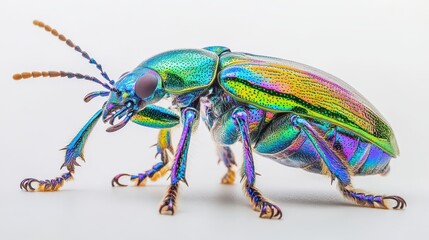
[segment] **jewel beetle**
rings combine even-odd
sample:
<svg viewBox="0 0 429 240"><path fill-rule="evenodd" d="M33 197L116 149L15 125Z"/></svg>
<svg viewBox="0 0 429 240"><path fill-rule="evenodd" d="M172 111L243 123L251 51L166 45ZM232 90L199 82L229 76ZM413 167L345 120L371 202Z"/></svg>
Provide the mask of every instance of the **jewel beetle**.
<svg viewBox="0 0 429 240"><path fill-rule="evenodd" d="M371 103L349 85L337 78L318 69L296 62L270 57L232 51L226 47L214 46L198 49L183 49L168 51L154 56L144 61L134 69L121 75L117 81L112 80L96 60L55 29L35 19L34 24L50 33L78 52L99 70L104 80L84 74L60 71L38 71L18 73L12 77L16 80L41 77L62 77L89 80L102 86L107 90L90 93L83 99L87 102L96 97L108 97L102 108L95 113L67 146L63 166L69 171L56 178L45 180L30 178L22 180L20 187L28 191L56 191L72 178L78 158L84 159L83 150L85 143L93 128L100 118L109 125L107 132L116 132L131 122L147 127L160 129L156 148L161 161L148 170L137 174L119 174L112 179L112 186L126 186L118 181L125 176L137 186L143 186L148 179L155 180L170 172L170 184L159 208L161 214L175 214L179 182L185 182L188 149L191 142L191 134L201 119L210 131L216 145L219 157L228 169L222 180L222 184L234 183L236 162L229 145L241 141L243 152L241 177L245 194L262 218L282 218L282 211L278 206L263 195L255 186L256 177L253 156L254 152L287 166L299 168L315 173L329 176L333 181L337 180L340 191L344 197L361 206L388 209L403 209L407 204L400 196L372 194L353 188L351 176L389 173L389 161L400 153L392 128ZM181 125L180 139L175 151L172 146L170 129ZM165 108L155 105L162 99L171 99L171 107Z"/></svg>

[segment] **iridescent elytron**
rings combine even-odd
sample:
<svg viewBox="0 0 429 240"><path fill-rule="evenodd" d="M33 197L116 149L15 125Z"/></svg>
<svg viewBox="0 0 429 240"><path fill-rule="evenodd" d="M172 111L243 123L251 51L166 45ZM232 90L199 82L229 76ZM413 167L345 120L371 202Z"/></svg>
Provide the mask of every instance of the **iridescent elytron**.
<svg viewBox="0 0 429 240"><path fill-rule="evenodd" d="M20 188L34 192L33 182L38 184L37 191L56 191L68 180L72 178L79 157L83 159L83 147L90 133L99 118L112 125L106 131L111 132L119 130L130 121L148 127L161 129L156 146L162 160L147 171L137 174L120 174L113 178L112 185L126 186L118 181L125 175L138 186L143 186L147 179L155 180L170 171L171 183L159 209L161 214L174 214L180 180L186 183L185 177L188 151L191 138L191 133L198 123L200 116L210 131L217 147L219 158L228 169L221 182L230 185L235 179L234 167L236 163L232 152L228 146L238 141L243 143L243 161L241 176L245 193L262 218L281 218L282 214L280 208L262 194L255 186L255 174L253 152L267 157L282 164L329 176L333 180L337 179L341 193L347 198L362 206L390 209L388 201L394 202L393 209L402 209L406 204L403 198L397 196L375 195L356 190L351 184L351 176L359 175L388 174L390 158L398 156L399 150L391 127L368 101L354 89L334 76L303 64L275 58L232 52L226 47L216 46L199 49L184 49L165 52L148 59L129 72L124 73L117 82L111 80L99 64L78 46L54 29L39 21L34 21L35 25L43 28L80 53L99 69L107 83L89 75L59 71L37 72L26 72L14 75L15 80L33 77L63 77L83 79L98 83L108 90L90 93L84 98L87 102L98 96L109 96L107 100L65 149L66 153L64 165L69 170L60 177L45 181L29 178L22 181ZM181 124L182 133L173 160L169 155L174 153L170 138L170 129ZM165 98L172 99L172 104L168 109L154 105Z"/></svg>

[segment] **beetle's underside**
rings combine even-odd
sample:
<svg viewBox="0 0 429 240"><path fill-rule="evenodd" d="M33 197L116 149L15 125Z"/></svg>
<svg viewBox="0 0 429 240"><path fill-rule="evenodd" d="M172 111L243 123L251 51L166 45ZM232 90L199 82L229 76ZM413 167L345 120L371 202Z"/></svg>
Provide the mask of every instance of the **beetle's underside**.
<svg viewBox="0 0 429 240"><path fill-rule="evenodd" d="M24 179L21 183L21 189L34 191L33 183L38 183L38 191L56 191L68 180L72 178L78 158L83 158L83 146L99 118L113 126L106 129L110 132L119 130L130 121L143 126L161 129L156 146L161 161L145 172L136 174L120 174L113 178L112 185L126 186L118 181L125 175L138 186L143 186L148 179L156 180L170 171L171 183L163 200L159 212L165 214L174 214L179 183L185 182L187 155L193 129L201 118L209 129L217 146L219 159L224 163L228 170L221 182L228 185L234 182L236 161L232 152L228 146L238 141L243 144L243 163L241 176L245 193L262 218L281 218L282 213L279 207L262 195L255 185L254 152L289 166L301 168L311 172L327 175L336 180L343 195L359 205L380 208L389 208L388 201L397 202L393 209L402 209L405 205L405 200L398 196L374 195L355 190L351 183L351 176L358 175L385 174L389 171L389 161L399 153L392 129L368 101L348 85L333 76L302 64L279 59L242 53L232 53L227 47L216 46L203 49L191 49L175 50L159 54L145 61L135 69L122 75L116 83L108 77L99 64L85 52L51 27L35 20L36 25L57 36L96 66L108 83L104 83L94 77L80 74L58 71L25 73L13 75L16 80L32 77L63 77L83 79L95 82L110 90L90 93L84 100L88 101L97 96L110 96L107 102L93 116L66 148L66 156L64 165L69 171L60 177L44 181L31 178ZM169 130L180 123L182 132L173 160L169 157L173 150ZM159 100L168 97L173 99L171 108L167 109L155 105ZM115 120L123 119L120 123L114 124Z"/></svg>

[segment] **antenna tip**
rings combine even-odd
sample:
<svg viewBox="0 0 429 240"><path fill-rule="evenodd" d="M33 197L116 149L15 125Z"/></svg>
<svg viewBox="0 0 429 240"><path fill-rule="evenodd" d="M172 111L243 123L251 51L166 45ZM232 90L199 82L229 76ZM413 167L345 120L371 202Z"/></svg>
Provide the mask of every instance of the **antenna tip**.
<svg viewBox="0 0 429 240"><path fill-rule="evenodd" d="M34 71L32 72L24 72L15 74L11 77L15 80L18 80L30 78L37 78L41 76L47 76L49 75L45 72L40 72Z"/></svg>
<svg viewBox="0 0 429 240"><path fill-rule="evenodd" d="M22 75L17 73L18 74L14 74L12 78L15 80L21 80L22 79Z"/></svg>
<svg viewBox="0 0 429 240"><path fill-rule="evenodd" d="M46 25L44 23L38 20L34 20L33 23L35 25L40 27L44 27Z"/></svg>

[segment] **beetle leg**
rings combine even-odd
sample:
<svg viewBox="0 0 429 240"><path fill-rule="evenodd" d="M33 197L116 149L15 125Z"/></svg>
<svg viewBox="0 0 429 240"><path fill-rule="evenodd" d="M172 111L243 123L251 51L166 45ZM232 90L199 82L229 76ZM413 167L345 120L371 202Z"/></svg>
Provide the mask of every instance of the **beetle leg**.
<svg viewBox="0 0 429 240"><path fill-rule="evenodd" d="M63 186L65 181L72 180L73 178L72 174L71 172L67 172L58 177L51 179L43 180L39 180L32 178L27 178L23 180L20 184L20 188L26 191L40 191L45 192L56 191ZM37 189L32 186L33 183L37 183L38 185Z"/></svg>
<svg viewBox="0 0 429 240"><path fill-rule="evenodd" d="M406 201L402 197L398 196L393 196L375 195L367 193L354 189L352 185L344 185L340 183L339 187L344 197L356 203L357 205L369 207L387 209L402 209L407 206ZM388 201L394 201L396 206L389 207Z"/></svg>
<svg viewBox="0 0 429 240"><path fill-rule="evenodd" d="M332 149L327 143L317 132L305 119L300 117L296 115L292 115L290 119L293 125L293 126L297 127L306 134L309 139L327 167L332 175L332 179L336 178L342 183L346 185L351 183L349 171L346 166L343 162Z"/></svg>
<svg viewBox="0 0 429 240"><path fill-rule="evenodd" d="M113 187L118 186L124 187L128 185L119 182L120 178L125 177L129 177L130 181L134 182L136 186L144 186L147 181L147 177L153 181L156 181L163 176L169 171L171 166L169 165L170 159L169 153L174 154L174 150L171 144L171 129L162 129L159 131L157 144L155 144L157 148L157 152L155 157L160 155L162 161L154 165L151 169L146 171L142 173L134 174L128 174L124 173L116 175L112 180L111 183Z"/></svg>
<svg viewBox="0 0 429 240"><path fill-rule="evenodd" d="M388 209L388 201L395 201L396 205L392 209L402 209L407 205L404 199L398 196L392 196L374 195L355 190L351 183L351 180L348 168L341 159L335 152L311 125L311 124L304 119L296 115L292 115L291 120L292 124L302 130L307 136L313 144L326 166L329 170L333 177L337 178L339 181L339 187L344 197L355 202L357 205L369 207Z"/></svg>
<svg viewBox="0 0 429 240"><path fill-rule="evenodd" d="M242 170L242 181L244 181L243 186L246 195L250 200L255 210L260 212L260 218L273 218L280 219L282 216L282 212L280 208L273 203L268 198L264 197L260 191L254 186L255 181L255 177L254 164L250 139L249 130L249 126L246 111L241 108L237 108L233 111L232 116L238 129L241 135L243 146L244 158Z"/></svg>
<svg viewBox="0 0 429 240"><path fill-rule="evenodd" d="M112 180L111 183L112 187L118 186L123 187L127 186L127 185L119 182L120 179L124 177L129 177L130 181L134 182L135 186L139 187L140 186L145 186L148 178L152 181L157 181L159 178L164 176L170 169L168 162L162 162L162 161L158 163L154 165L153 165L151 169L144 172L145 173L132 174L128 174L124 173L116 175Z"/></svg>
<svg viewBox="0 0 429 240"><path fill-rule="evenodd" d="M282 217L282 213L281 209L270 200L263 196L261 192L253 185L251 185L246 181L243 187L244 190L246 195L249 199L253 205L253 209L260 212L260 217L262 218L266 218L273 219L271 218L281 219Z"/></svg>
<svg viewBox="0 0 429 240"><path fill-rule="evenodd" d="M223 177L222 176L221 183L224 184L233 184L235 180L236 175L234 170L233 167L237 165L235 159L234 155L229 146L222 146L218 145L217 147L217 151L219 158L219 162L222 161L227 168L227 171Z"/></svg>
<svg viewBox="0 0 429 240"><path fill-rule="evenodd" d="M185 177L187 157L188 150L190 142L192 130L194 126L195 121L198 117L198 111L194 108L188 107L181 110L182 114L183 128L180 140L178 145L173 164L171 170L171 184L168 189L166 195L163 200L159 209L160 214L168 214L173 215L175 212L176 201L176 197L178 193L179 183L181 180L187 184Z"/></svg>
<svg viewBox="0 0 429 240"><path fill-rule="evenodd" d="M59 177L54 178L49 180L39 180L32 178L27 178L22 181L20 185L20 188L26 191L56 191L63 186L65 181L73 179L72 173L73 174L76 166L80 166L77 162L77 158L81 158L84 162L84 156L83 151L85 143L93 128L97 122L101 115L102 110L98 110L84 126L68 145L61 150L66 150L65 160L61 168L67 167L68 172L63 174ZM38 188L36 189L31 185L35 182L39 184Z"/></svg>
<svg viewBox="0 0 429 240"><path fill-rule="evenodd" d="M164 198L161 203L161 205L159 209L159 213L165 215L174 215L176 208L176 200L178 193L179 183L175 183L177 184L171 184L168 189Z"/></svg>

